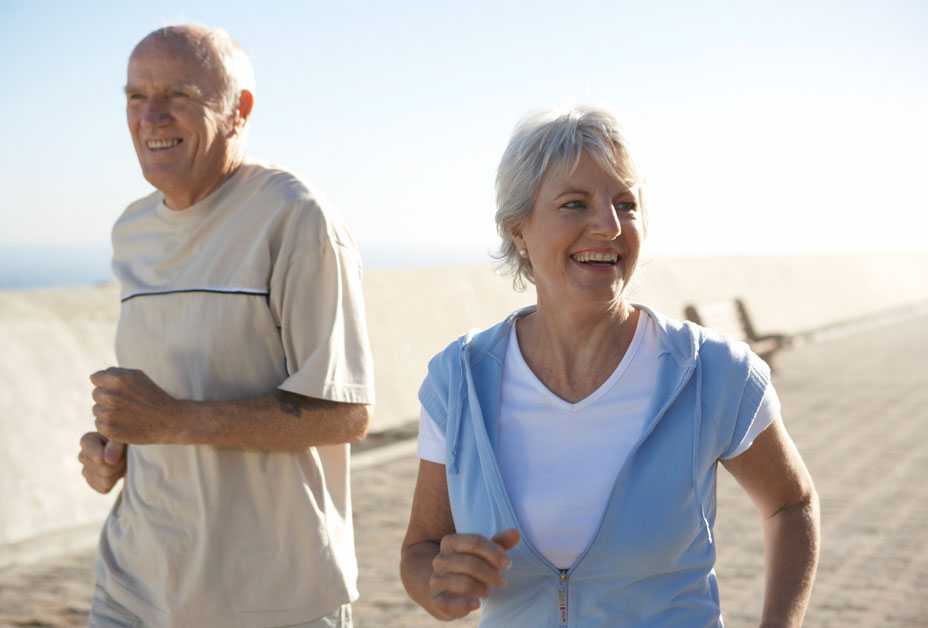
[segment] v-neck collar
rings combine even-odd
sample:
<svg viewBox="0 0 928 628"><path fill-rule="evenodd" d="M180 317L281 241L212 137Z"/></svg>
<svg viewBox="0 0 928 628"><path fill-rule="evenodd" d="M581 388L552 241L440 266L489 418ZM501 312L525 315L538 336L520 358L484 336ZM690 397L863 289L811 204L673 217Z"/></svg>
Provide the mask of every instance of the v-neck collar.
<svg viewBox="0 0 928 628"><path fill-rule="evenodd" d="M532 389L549 404L561 410L571 413L579 412L593 404L612 389L633 364L641 344L643 335L643 317L651 317L646 311L640 310L632 340L619 363L605 381L587 396L576 402L567 401L550 390L532 370L525 359L518 341L517 327L514 323L510 329L506 358L514 360L513 368L517 369L521 377L531 385Z"/></svg>

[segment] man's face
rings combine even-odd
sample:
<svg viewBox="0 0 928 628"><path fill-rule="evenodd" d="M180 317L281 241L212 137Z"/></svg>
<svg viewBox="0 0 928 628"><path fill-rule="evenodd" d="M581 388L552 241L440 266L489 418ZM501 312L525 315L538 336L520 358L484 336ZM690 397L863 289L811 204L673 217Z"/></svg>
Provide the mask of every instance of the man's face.
<svg viewBox="0 0 928 628"><path fill-rule="evenodd" d="M234 113L223 111L221 78L216 71L208 68L183 46L167 42L144 42L133 54L129 61L126 86L128 126L143 174L147 180L164 194L166 204L173 209L184 209L208 195L224 180L234 159Z"/></svg>

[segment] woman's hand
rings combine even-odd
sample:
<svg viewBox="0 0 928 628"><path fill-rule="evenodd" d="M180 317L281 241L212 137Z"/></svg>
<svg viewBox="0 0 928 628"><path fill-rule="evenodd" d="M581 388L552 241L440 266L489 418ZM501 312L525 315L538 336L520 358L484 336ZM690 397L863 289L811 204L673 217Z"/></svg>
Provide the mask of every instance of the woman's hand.
<svg viewBox="0 0 928 628"><path fill-rule="evenodd" d="M476 534L448 534L441 539L439 552L432 561L432 574L429 580L429 588L433 602L433 610L441 619L450 620L465 616L480 607L480 599L488 596L492 588L505 586L506 582L503 574L512 563L506 552L518 544L520 537L518 530L511 528L500 532L491 539Z"/></svg>
<svg viewBox="0 0 928 628"><path fill-rule="evenodd" d="M491 539L475 534L458 534L454 525L449 499L444 465L421 459L408 529L403 543L400 567L401 578L409 596L436 619L447 621L463 617L480 607L480 599L489 595L492 588L506 585L503 574L512 562L507 553L521 540L517 529L503 529Z"/></svg>

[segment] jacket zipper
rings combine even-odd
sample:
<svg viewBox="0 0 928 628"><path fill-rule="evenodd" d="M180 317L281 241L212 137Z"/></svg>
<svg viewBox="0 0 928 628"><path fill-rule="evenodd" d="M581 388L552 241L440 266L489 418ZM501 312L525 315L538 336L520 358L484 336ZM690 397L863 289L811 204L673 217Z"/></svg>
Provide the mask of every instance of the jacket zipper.
<svg viewBox="0 0 928 628"><path fill-rule="evenodd" d="M564 627L568 626L568 596L569 574L567 569L560 569L559 574L558 599L560 622L560 626Z"/></svg>
<svg viewBox="0 0 928 628"><path fill-rule="evenodd" d="M568 606L570 569L559 569L558 597L559 615L560 621L559 626L565 628L569 626L568 619ZM685 373L676 386L673 392L652 421L650 430L645 435L646 439L654 427L667 411L671 405L676 399L690 378L691 373ZM573 568L577 566L586 556L599 536L598 529L593 541L585 550L577 560ZM630 454L635 454L643 441L642 438Z"/></svg>

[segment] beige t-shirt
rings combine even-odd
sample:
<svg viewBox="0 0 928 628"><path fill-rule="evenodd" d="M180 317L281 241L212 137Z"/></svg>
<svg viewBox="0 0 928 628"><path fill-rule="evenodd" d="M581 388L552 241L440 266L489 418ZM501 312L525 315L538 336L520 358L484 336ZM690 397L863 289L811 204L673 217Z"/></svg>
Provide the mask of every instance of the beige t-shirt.
<svg viewBox="0 0 928 628"><path fill-rule="evenodd" d="M122 306L116 341L116 356L121 367L141 369L173 397L195 400L233 400L265 395L277 388L312 397L344 402L373 403L373 372L364 313L359 252L345 229L322 209L303 184L288 172L246 163L204 200L181 212L168 209L157 192L130 205L113 228L114 271L121 284ZM297 453L247 451L203 446L131 445L124 487L103 529L97 566L98 582L114 599L142 618L146 626L277 626L305 623L357 598L357 573L350 498L348 445L314 447Z"/></svg>

